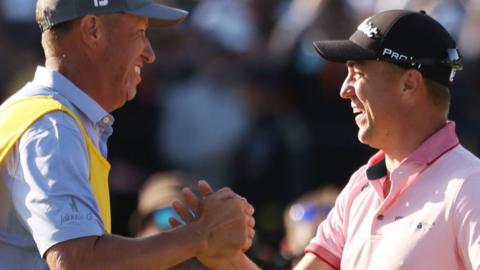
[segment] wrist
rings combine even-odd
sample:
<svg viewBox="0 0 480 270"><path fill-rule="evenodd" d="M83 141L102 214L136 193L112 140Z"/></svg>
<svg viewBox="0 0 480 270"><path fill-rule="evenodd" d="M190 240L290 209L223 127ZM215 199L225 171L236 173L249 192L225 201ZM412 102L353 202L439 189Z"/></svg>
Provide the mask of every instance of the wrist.
<svg viewBox="0 0 480 270"><path fill-rule="evenodd" d="M234 255L236 256L223 257L219 257L201 256L197 257L201 263L211 270L233 270L242 269L235 266L239 264L240 263L234 262L239 259L237 254Z"/></svg>
<svg viewBox="0 0 480 270"><path fill-rule="evenodd" d="M250 260L244 252L238 252L238 253L235 257L234 256L230 262L232 269L239 270L260 270L260 268L254 263Z"/></svg>
<svg viewBox="0 0 480 270"><path fill-rule="evenodd" d="M243 252L239 251L232 255L234 256L222 257L207 257L203 256L198 258L208 269L213 270L260 270Z"/></svg>
<svg viewBox="0 0 480 270"><path fill-rule="evenodd" d="M195 256L199 256L199 255L204 253L208 248L208 242L207 233L203 226L197 222L193 222L186 225L188 228L190 232L190 236L194 243L195 251L194 250Z"/></svg>

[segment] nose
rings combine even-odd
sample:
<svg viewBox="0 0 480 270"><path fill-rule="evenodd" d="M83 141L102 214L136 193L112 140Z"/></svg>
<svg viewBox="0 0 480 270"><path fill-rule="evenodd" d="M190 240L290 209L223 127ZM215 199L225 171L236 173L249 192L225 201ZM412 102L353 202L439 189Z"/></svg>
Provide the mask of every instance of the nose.
<svg viewBox="0 0 480 270"><path fill-rule="evenodd" d="M156 57L155 53L152 48L150 41L148 38L145 38L145 45L144 49L142 53L142 57L146 63L152 63L155 61Z"/></svg>
<svg viewBox="0 0 480 270"><path fill-rule="evenodd" d="M355 97L355 90L353 85L352 84L351 76L349 75L347 75L341 87L340 93L340 97L344 99L351 99L354 95Z"/></svg>

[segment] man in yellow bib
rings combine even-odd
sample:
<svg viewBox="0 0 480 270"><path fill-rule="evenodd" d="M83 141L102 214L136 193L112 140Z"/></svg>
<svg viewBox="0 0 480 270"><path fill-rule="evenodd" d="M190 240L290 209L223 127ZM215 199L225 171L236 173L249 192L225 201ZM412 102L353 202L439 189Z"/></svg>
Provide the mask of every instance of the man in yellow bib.
<svg viewBox="0 0 480 270"><path fill-rule="evenodd" d="M253 208L243 199L227 188L213 193L206 182L200 182L199 187L206 195L194 222L157 236L139 239L129 239L110 234L110 205L108 191L108 174L110 166L107 160L107 140L112 132L113 117L109 113L125 104L135 96L143 65L155 61L155 55L145 34L148 26L172 26L184 19L188 12L155 3L151 0L37 0L36 19L42 31L42 43L46 58L45 67L38 67L33 80L7 100L0 109L0 269L165 269L196 256L212 270L229 256L249 248L254 234ZM235 262L229 262L230 268L235 269Z"/></svg>

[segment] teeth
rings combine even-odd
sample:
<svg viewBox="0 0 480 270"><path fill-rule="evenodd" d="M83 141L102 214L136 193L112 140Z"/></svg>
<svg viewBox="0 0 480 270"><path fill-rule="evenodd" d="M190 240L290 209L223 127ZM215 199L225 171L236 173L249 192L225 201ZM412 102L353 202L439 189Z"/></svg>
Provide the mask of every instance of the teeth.
<svg viewBox="0 0 480 270"><path fill-rule="evenodd" d="M358 114L363 112L362 111L358 109L354 109L353 112L354 114Z"/></svg>
<svg viewBox="0 0 480 270"><path fill-rule="evenodd" d="M135 74L136 72L139 76L141 73L141 68L139 66L135 66Z"/></svg>

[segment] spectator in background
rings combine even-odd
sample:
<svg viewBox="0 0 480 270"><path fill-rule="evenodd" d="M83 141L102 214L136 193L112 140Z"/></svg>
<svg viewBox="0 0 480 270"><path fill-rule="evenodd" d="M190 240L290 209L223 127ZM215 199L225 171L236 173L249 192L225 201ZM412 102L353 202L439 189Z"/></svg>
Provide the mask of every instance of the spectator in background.
<svg viewBox="0 0 480 270"><path fill-rule="evenodd" d="M32 46L32 44L39 44L35 41L39 40L40 33L39 29L31 26L34 24L35 12L35 6L36 0L0 0L1 5L0 10L2 13L0 18L5 24L5 30L13 40L12 40L17 46L21 46L23 48L28 48Z"/></svg>
<svg viewBox="0 0 480 270"><path fill-rule="evenodd" d="M192 26L202 31L203 34L208 36L217 42L228 51L237 52L246 52L252 49L257 44L257 34L254 20L249 0L204 0L199 3L192 12Z"/></svg>
<svg viewBox="0 0 480 270"><path fill-rule="evenodd" d="M240 96L238 66L234 65L235 59L232 53L223 49L216 43L210 43L210 49L201 51L201 59L195 62L196 72L162 90L160 101L160 112L157 140L159 153L163 160L184 171L191 172L209 180L213 187L231 185L229 166L232 159L234 150L244 132L249 120Z"/></svg>
<svg viewBox="0 0 480 270"><path fill-rule="evenodd" d="M130 234L139 237L146 237L162 233L172 229L169 222L170 217L179 218L175 211L171 206L172 201L177 200L182 200L181 191L184 187L192 187L196 184L188 176L180 172L169 171L171 172L161 172L153 174L149 177L141 188L138 195L138 205L136 210L131 216L129 224L130 226ZM203 270L207 269L195 258L189 260L169 269L171 270Z"/></svg>
<svg viewBox="0 0 480 270"><path fill-rule="evenodd" d="M13 1L5 0L0 1L1 5L0 9L2 12L2 20L3 20L9 23L14 23L29 24L34 23L35 13L35 6L36 0L17 0Z"/></svg>
<svg viewBox="0 0 480 270"><path fill-rule="evenodd" d="M249 64L246 68L243 89L243 99L252 119L244 133L237 147L232 168L234 181L231 187L255 205L256 213L256 233L258 241L256 247L260 251L254 252L262 261L269 262L276 253L282 234L282 211L288 203L310 188L318 185L318 179L314 178L312 159L312 145L313 141L303 120L295 108L295 89L283 83L285 74L272 63L264 60L259 59ZM277 187L272 191L271 186Z"/></svg>
<svg viewBox="0 0 480 270"><path fill-rule="evenodd" d="M315 236L318 226L327 216L334 205L337 197L340 192L338 188L331 186L326 186L307 193L303 195L293 202L285 209L283 218L285 230L285 235L282 241L280 250L283 257L290 262L290 267L295 267L299 260L303 257L305 248L311 239Z"/></svg>

